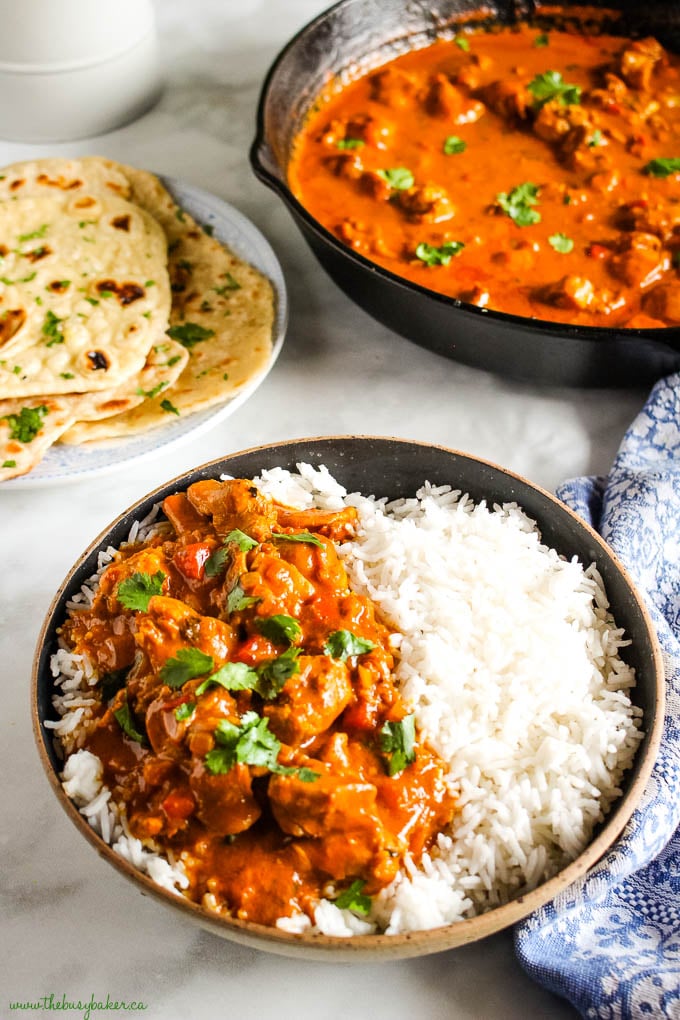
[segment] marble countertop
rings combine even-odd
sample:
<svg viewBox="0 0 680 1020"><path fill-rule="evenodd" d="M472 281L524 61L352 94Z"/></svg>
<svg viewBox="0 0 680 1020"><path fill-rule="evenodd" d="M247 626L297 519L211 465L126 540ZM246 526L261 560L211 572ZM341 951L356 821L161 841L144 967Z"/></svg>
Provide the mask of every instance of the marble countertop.
<svg viewBox="0 0 680 1020"><path fill-rule="evenodd" d="M108 135L67 145L31 146L0 141L0 163L49 154L100 154L184 179L229 201L250 218L270 240L285 270L291 315L286 342L276 366L250 400L206 435L120 472L43 489L4 491L1 495L0 641L2 645L2 805L0 833L3 951L0 955L0 1016L11 1016L9 1002L36 1002L43 997L142 1000L148 1019L183 1020L232 1015L245 1020L339 1020L349 1015L376 1020L405 1020L410 1017L497 1020L576 1016L567 1004L536 986L515 962L509 932L438 956L372 966L295 961L246 949L203 932L146 897L99 859L60 809L43 774L30 729L29 692L32 657L42 620L55 590L79 553L120 511L166 479L209 459L261 443L324 433L368 433L424 440L455 447L508 467L551 490L565 477L607 471L624 430L645 399L645 392L548 389L515 383L444 359L392 334L350 303L318 267L279 200L254 178L247 160L260 84L271 61L286 40L325 5L316 0L191 0L157 0L165 89L159 104L138 121Z"/></svg>

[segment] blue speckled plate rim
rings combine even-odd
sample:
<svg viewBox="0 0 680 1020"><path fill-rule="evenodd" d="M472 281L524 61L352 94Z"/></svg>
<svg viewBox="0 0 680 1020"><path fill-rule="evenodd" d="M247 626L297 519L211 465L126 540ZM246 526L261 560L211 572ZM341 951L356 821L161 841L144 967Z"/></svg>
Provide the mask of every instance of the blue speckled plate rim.
<svg viewBox="0 0 680 1020"><path fill-rule="evenodd" d="M261 384L275 363L284 341L288 315L287 293L282 268L270 244L255 225L241 212L224 200L180 179L158 175L173 197L200 225L212 227L214 236L232 249L236 255L251 264L270 280L275 292L275 314L272 335L272 352L267 366L226 403L197 412L180 420L169 421L166 426L120 441L97 444L91 447L59 445L52 446L42 461L29 473L3 482L0 489L29 489L71 482L119 470L131 462L150 457L160 451L195 438L212 428L239 408Z"/></svg>

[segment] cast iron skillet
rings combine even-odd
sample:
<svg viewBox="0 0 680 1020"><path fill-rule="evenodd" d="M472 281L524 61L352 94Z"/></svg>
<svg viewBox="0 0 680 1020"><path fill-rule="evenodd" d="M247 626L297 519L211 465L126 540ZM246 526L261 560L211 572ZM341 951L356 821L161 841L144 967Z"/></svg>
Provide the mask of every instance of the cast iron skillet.
<svg viewBox="0 0 680 1020"><path fill-rule="evenodd" d="M570 386L642 386L680 367L680 328L624 329L563 325L486 310L434 292L398 277L345 246L306 212L287 187L286 177L293 141L316 97L331 80L348 81L402 52L425 44L452 27L480 22L480 11L488 12L480 24L508 24L528 18L543 30L565 23L586 31L589 23L583 7L567 0L560 5L562 14L542 13L542 5L528 0L435 0L342 0L304 27L275 59L261 91L256 136L249 155L255 174L281 197L320 264L351 299L380 322L422 346L466 364L497 372L511 379ZM653 35L668 49L680 52L680 5L672 0L622 0L618 3L595 0L590 5L610 12L611 31L630 37Z"/></svg>

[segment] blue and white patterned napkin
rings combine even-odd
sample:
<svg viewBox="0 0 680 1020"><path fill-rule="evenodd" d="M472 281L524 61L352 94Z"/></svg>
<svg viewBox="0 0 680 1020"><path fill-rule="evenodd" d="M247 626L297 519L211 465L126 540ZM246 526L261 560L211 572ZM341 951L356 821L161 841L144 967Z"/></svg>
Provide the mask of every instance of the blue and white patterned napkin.
<svg viewBox="0 0 680 1020"><path fill-rule="evenodd" d="M611 851L583 878L516 928L515 943L518 959L533 979L573 1003L584 1017L623 1020L630 1018L680 1018L680 712L680 374L676 374L656 384L647 403L626 434L608 478L583 478L565 483L557 494L598 530L628 568L651 613L662 646L667 682L667 703L661 752L640 805Z"/></svg>

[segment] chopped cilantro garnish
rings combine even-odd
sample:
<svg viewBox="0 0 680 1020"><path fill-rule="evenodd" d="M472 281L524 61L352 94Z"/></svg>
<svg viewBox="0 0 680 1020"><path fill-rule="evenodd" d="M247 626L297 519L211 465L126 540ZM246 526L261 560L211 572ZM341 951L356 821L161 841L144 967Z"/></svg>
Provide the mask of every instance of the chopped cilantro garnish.
<svg viewBox="0 0 680 1020"><path fill-rule="evenodd" d="M46 317L41 330L43 336L48 338L46 346L50 347L64 342L63 331L63 320L58 318L50 309L46 314Z"/></svg>
<svg viewBox="0 0 680 1020"><path fill-rule="evenodd" d="M221 720L214 732L216 747L206 755L204 760L207 770L214 774L225 774L237 763L266 768L271 772L287 775L296 775L302 782L310 782L318 778L318 774L308 768L287 767L279 764L278 757L281 747L279 740L269 729L268 720L259 716L254 712L246 712L240 720L240 725L236 725L226 720Z"/></svg>
<svg viewBox="0 0 680 1020"><path fill-rule="evenodd" d="M463 242L453 241L448 241L439 246L435 246L422 242L416 247L415 256L429 266L444 266L448 265L453 257L459 254L463 250L464 246Z"/></svg>
<svg viewBox="0 0 680 1020"><path fill-rule="evenodd" d="M380 169L376 172L393 190L406 190L413 187L415 181L413 173L405 167L393 167L395 168Z"/></svg>
<svg viewBox="0 0 680 1020"><path fill-rule="evenodd" d="M461 36L457 36L454 38L454 42L463 52L469 52L470 48L470 44L468 40Z"/></svg>
<svg viewBox="0 0 680 1020"><path fill-rule="evenodd" d="M587 143L588 147L598 147L604 144L603 139L602 133L599 129L595 129L590 137L588 138Z"/></svg>
<svg viewBox="0 0 680 1020"><path fill-rule="evenodd" d="M142 743L144 739L143 735L136 729L134 718L126 697L121 707L114 711L113 715L123 731L129 738L138 743Z"/></svg>
<svg viewBox="0 0 680 1020"><path fill-rule="evenodd" d="M226 608L229 614L241 611L257 603L260 599L254 596L246 596L243 589L240 584L236 584L233 589L229 592L227 599Z"/></svg>
<svg viewBox="0 0 680 1020"><path fill-rule="evenodd" d="M150 279L145 282L144 286L148 288L149 287L155 286L155 281L151 279Z"/></svg>
<svg viewBox="0 0 680 1020"><path fill-rule="evenodd" d="M258 618L255 622L255 626L260 633L276 644L295 644L302 632L299 623L292 617L282 614L276 614L271 616Z"/></svg>
<svg viewBox="0 0 680 1020"><path fill-rule="evenodd" d="M25 283L30 282L36 277L37 273L34 271L26 276L15 281L9 279L5 277L0 277L0 281L7 286L13 285L17 283Z"/></svg>
<svg viewBox="0 0 680 1020"><path fill-rule="evenodd" d="M530 182L525 182L515 187L510 193L498 193L496 197L498 203L503 210L518 226L523 227L540 222L541 216L539 212L533 208L538 202L538 187Z"/></svg>
<svg viewBox="0 0 680 1020"><path fill-rule="evenodd" d="M190 322L185 322L179 325L172 326L166 331L167 335L183 344L187 349L191 349L196 343L202 342L214 336L215 334L214 330L205 328L198 324Z"/></svg>
<svg viewBox="0 0 680 1020"><path fill-rule="evenodd" d="M114 291L103 289L98 291L100 297L105 298L110 298L114 296Z"/></svg>
<svg viewBox="0 0 680 1020"><path fill-rule="evenodd" d="M134 610L147 611L149 602L153 596L161 594L163 582L166 576L160 569L153 575L143 572L135 572L131 577L127 578L120 583L117 590L118 601L127 609Z"/></svg>
<svg viewBox="0 0 680 1020"><path fill-rule="evenodd" d="M574 241L563 233L555 233L548 238L550 245L558 252L566 254L572 251L574 246Z"/></svg>
<svg viewBox="0 0 680 1020"><path fill-rule="evenodd" d="M21 235L17 238L19 243L23 243L30 240L37 239L45 237L49 225L46 223L36 230L26 234Z"/></svg>
<svg viewBox="0 0 680 1020"><path fill-rule="evenodd" d="M8 469L13 468L17 466L17 464L16 460L10 459L9 460L5 460L2 465L3 468L7 468Z"/></svg>
<svg viewBox="0 0 680 1020"><path fill-rule="evenodd" d="M196 702L188 701L179 705L175 710L175 717L177 721L185 721L191 717L196 707Z"/></svg>
<svg viewBox="0 0 680 1020"><path fill-rule="evenodd" d="M224 544L236 544L241 552L246 552L254 548L258 545L257 541L239 529L234 529L227 534L223 540Z"/></svg>
<svg viewBox="0 0 680 1020"><path fill-rule="evenodd" d="M107 703L113 698L115 694L125 686L129 671L129 667L119 669L110 671L102 675L99 682L102 702Z"/></svg>
<svg viewBox="0 0 680 1020"><path fill-rule="evenodd" d="M415 761L415 715L411 714L398 722L386 722L380 732L380 749L387 758L388 772L391 777L398 774Z"/></svg>
<svg viewBox="0 0 680 1020"><path fill-rule="evenodd" d="M357 636L349 630L342 629L330 633L323 647L324 652L334 658L345 661L352 656L365 654L376 647L374 642Z"/></svg>
<svg viewBox="0 0 680 1020"><path fill-rule="evenodd" d="M294 647L290 647L281 655L258 666L258 680L257 691L265 699L272 699L278 695L289 677L299 673L300 667L298 659L301 649Z"/></svg>
<svg viewBox="0 0 680 1020"><path fill-rule="evenodd" d="M206 673L214 667L214 660L211 656L194 647L178 649L176 656L168 659L158 673L165 684L174 689L180 687L189 680Z"/></svg>
<svg viewBox="0 0 680 1020"><path fill-rule="evenodd" d="M142 387L137 387L136 392L137 395L150 399L154 398L164 389L169 385L168 381L162 381L150 390L146 391Z"/></svg>
<svg viewBox="0 0 680 1020"><path fill-rule="evenodd" d="M212 290L220 296L224 296L227 292L235 290L241 289L241 285L229 271L223 275L227 283L218 287L214 287Z"/></svg>
<svg viewBox="0 0 680 1020"><path fill-rule="evenodd" d="M180 412L172 403L169 399L165 399L160 402L160 406L163 411L174 414L180 417Z"/></svg>
<svg viewBox="0 0 680 1020"><path fill-rule="evenodd" d="M74 373L70 372L60 372L60 377L65 379L67 380L74 379L75 377Z"/></svg>
<svg viewBox="0 0 680 1020"><path fill-rule="evenodd" d="M256 686L258 678L257 672L243 662L228 662L205 679L196 689L196 695L200 696L211 686L218 685L229 691L253 690Z"/></svg>
<svg viewBox="0 0 680 1020"><path fill-rule="evenodd" d="M647 163L643 169L643 172L654 177L664 179L680 171L680 158L662 158L654 159Z"/></svg>
<svg viewBox="0 0 680 1020"><path fill-rule="evenodd" d="M341 892L336 898L334 902L336 907L340 909L348 909L363 916L367 915L371 908L371 898L361 892L366 884L364 880L357 879L346 889Z"/></svg>
<svg viewBox="0 0 680 1020"><path fill-rule="evenodd" d="M203 224L202 228L205 234L211 237L214 235L214 226L211 224Z"/></svg>
<svg viewBox="0 0 680 1020"><path fill-rule="evenodd" d="M177 206L175 212L176 218L181 222L185 222L185 216L184 212L181 207Z"/></svg>
<svg viewBox="0 0 680 1020"><path fill-rule="evenodd" d="M175 355L168 359L166 363L168 367L171 367L178 363L181 359L181 356Z"/></svg>
<svg viewBox="0 0 680 1020"><path fill-rule="evenodd" d="M346 137L346 138L337 140L336 147L341 150L354 150L365 147L365 140L358 138Z"/></svg>
<svg viewBox="0 0 680 1020"><path fill-rule="evenodd" d="M536 76L527 86L535 100L535 106L539 108L551 100L559 100L562 105L576 105L580 103L581 90L580 86L569 84L564 81L560 72L550 70Z"/></svg>
<svg viewBox="0 0 680 1020"><path fill-rule="evenodd" d="M549 36L546 34L540 34L535 39L533 45L538 48L548 47L549 43Z"/></svg>
<svg viewBox="0 0 680 1020"><path fill-rule="evenodd" d="M443 151L445 155L461 154L467 149L467 143L457 135L451 135L446 138L443 145Z"/></svg>
<svg viewBox="0 0 680 1020"><path fill-rule="evenodd" d="M10 431L10 438L23 443L29 443L37 436L43 426L43 419L49 412L45 404L34 407L23 406L18 414L14 413L4 416L1 420L7 421ZM21 372L20 366L15 366L15 374L18 367Z"/></svg>
<svg viewBox="0 0 680 1020"><path fill-rule="evenodd" d="M90 304L94 306L99 305L99 300L96 299L88 296L89 297L85 297L85 300Z"/></svg>

